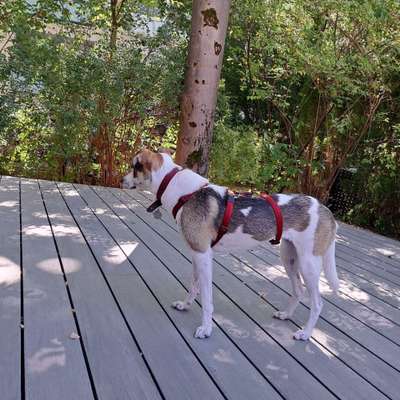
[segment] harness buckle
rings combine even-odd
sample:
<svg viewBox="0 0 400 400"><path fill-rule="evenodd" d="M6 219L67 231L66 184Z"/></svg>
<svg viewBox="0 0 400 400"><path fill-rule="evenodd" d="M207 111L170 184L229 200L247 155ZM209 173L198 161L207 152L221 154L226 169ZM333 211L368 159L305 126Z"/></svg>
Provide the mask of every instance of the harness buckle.
<svg viewBox="0 0 400 400"><path fill-rule="evenodd" d="M146 211L150 213L154 211L163 204L161 202L160 200L157 200L153 202L146 210Z"/></svg>

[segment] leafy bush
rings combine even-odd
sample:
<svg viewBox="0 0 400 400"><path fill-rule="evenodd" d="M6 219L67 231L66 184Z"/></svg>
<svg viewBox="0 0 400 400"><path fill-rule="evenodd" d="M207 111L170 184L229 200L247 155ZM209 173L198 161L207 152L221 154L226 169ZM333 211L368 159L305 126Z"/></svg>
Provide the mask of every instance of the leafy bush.
<svg viewBox="0 0 400 400"><path fill-rule="evenodd" d="M259 168L260 152L260 142L256 132L249 127L230 128L221 122L216 124L214 132L214 137L211 155L210 177L221 184L234 185L255 186L257 182Z"/></svg>
<svg viewBox="0 0 400 400"><path fill-rule="evenodd" d="M300 168L301 162L294 158L289 147L283 143L279 143L274 135L261 135L248 126L230 127L221 121L216 124L212 148L210 176L215 181L221 184L233 186L238 185L263 191L273 192L286 191L295 191Z"/></svg>

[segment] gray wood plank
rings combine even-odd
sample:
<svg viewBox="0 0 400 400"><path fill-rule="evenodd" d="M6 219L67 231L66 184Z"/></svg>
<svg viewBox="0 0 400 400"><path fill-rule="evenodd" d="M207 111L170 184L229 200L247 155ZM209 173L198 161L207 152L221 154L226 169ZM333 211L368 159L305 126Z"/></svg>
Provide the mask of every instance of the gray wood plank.
<svg viewBox="0 0 400 400"><path fill-rule="evenodd" d="M400 323L400 287L394 286L391 282L364 269L340 257L340 252L337 251L337 265L340 270L341 276L345 276L347 281L355 283L357 287L352 287L346 292L348 296L351 292L354 299L362 303L366 303L375 311L381 313L396 323ZM127 196L142 204L147 203L154 197L151 193L143 191L133 191L125 190L124 192ZM163 209L161 221L163 221L174 230L177 231L175 222L172 216L167 211ZM132 197L132 192L136 195Z"/></svg>
<svg viewBox="0 0 400 400"><path fill-rule="evenodd" d="M366 275L378 277L382 278L387 281L393 286L400 286L400 277L397 272L393 272L392 268L388 268L384 265L370 257L365 258L361 259L353 254L351 250L339 244L337 246L337 257L351 263L364 270Z"/></svg>
<svg viewBox="0 0 400 400"><path fill-rule="evenodd" d="M77 331L74 320L61 268L39 189L36 181L21 179L22 234L24 294L25 382L26 390L26 399L52 400L56 398L68 400L72 398L81 399L91 399L93 395L82 351L79 340L70 340L70 334Z"/></svg>
<svg viewBox="0 0 400 400"><path fill-rule="evenodd" d="M391 383L399 373L377 358L371 353L358 345L359 344L342 333L329 324L320 319L319 323L320 329L315 329L314 338L324 345L331 353L336 355L368 380L390 396L396 396L396 391ZM279 308L286 304L288 295L274 285L267 282L251 270L248 271L243 264L234 261L229 257L216 257L219 263L225 266L230 272L234 272L236 276L241 278L246 277L246 284L250 286L258 293L269 293L267 299L274 307ZM173 244L184 254L188 251L182 245L176 232L168 228L165 224L161 225L156 222L152 222L158 233L168 237L168 240L174 240ZM308 315L308 311L304 308L297 311L295 321L297 325L301 325L306 319ZM229 292L231 299L236 293ZM133 210L137 212L134 205ZM229 291L229 284L226 290ZM338 319L337 323L341 323ZM346 347L347 351L343 351Z"/></svg>
<svg viewBox="0 0 400 400"><path fill-rule="evenodd" d="M160 302L166 306L165 310L184 336L186 340L228 398L233 399L269 398L274 399L282 398L277 393L243 355L226 337L218 327L214 327L213 340L200 340L193 337L194 330L200 320L200 309L196 303L193 307L193 312L183 313L170 308L171 301L181 298L186 294L181 285L153 253L149 251L141 239L119 220L93 191L81 185L77 185L80 194L86 200L122 247L124 243L134 240L139 243L134 252L127 255L136 267ZM123 213L123 219L129 226L141 224L114 196L113 199L117 203L112 205L114 211ZM156 254L161 255L164 249L159 249ZM178 260L174 259L174 263Z"/></svg>
<svg viewBox="0 0 400 400"><path fill-rule="evenodd" d="M377 269L381 269L399 277L400 275L400 268L390 259L382 255L377 255L373 253L370 249L363 247L360 243L347 242L343 242L343 240L339 238L337 241L337 247L345 253L350 255L362 261L373 263Z"/></svg>
<svg viewBox="0 0 400 400"><path fill-rule="evenodd" d="M363 331L356 321L352 321L349 317L325 303L324 307L313 334L314 338L356 370L370 382L380 389L390 397L395 397L397 392L392 383L395 378L400 373L387 363L389 362L397 366L396 358L391 357L387 350L389 346L373 332ZM266 300L278 309L284 308L289 298L289 292L284 290L288 279L284 277L275 277L273 282L264 279L255 271L264 273L263 265L249 253L240 256L240 261L245 261L251 268L246 269L246 275L245 282L257 293L267 293ZM300 326L308 320L309 310L301 303L291 320ZM227 257L223 262L227 268L236 274L242 274L243 264L232 263ZM379 343L374 346L374 339ZM391 343L391 350L396 347ZM386 362L381 361L386 358ZM343 351L344 347L348 350ZM363 344L362 348L359 343Z"/></svg>
<svg viewBox="0 0 400 400"><path fill-rule="evenodd" d="M356 236L351 233L344 233L339 229L338 233L338 237L342 243L352 249L355 253L366 256L371 256L383 262L384 263L392 266L398 270L400 269L400 249L396 248L395 246L377 242L371 236L367 235L356 235Z"/></svg>
<svg viewBox="0 0 400 400"><path fill-rule="evenodd" d="M400 345L400 326L395 324L381 315L376 313L359 303L353 301L350 297L345 295L332 293L324 276L321 276L320 283L321 292L328 305L325 309L334 319L339 310L344 311L346 315L340 314L341 323L351 327L352 334L353 338L358 339L358 334L367 335L367 341L373 343L373 346L378 348L379 344L379 340L375 340L375 334L369 331L366 327L373 329L381 335ZM273 281L277 279L282 281L282 286L285 291L291 292L289 281L280 260L279 256L262 248L250 252L264 263L258 271L267 279ZM389 344L383 341L382 346L387 352L391 352L392 343ZM352 292L353 287L348 288L342 280L343 293ZM400 352L400 347L397 346L396 352ZM335 306L332 309L331 305ZM349 314L350 319L346 314Z"/></svg>
<svg viewBox="0 0 400 400"><path fill-rule="evenodd" d="M81 333L98 397L102 399L122 399L153 400L161 398L148 369L129 331L90 251L56 187L50 182L39 181L58 247L59 253L65 270Z"/></svg>
<svg viewBox="0 0 400 400"><path fill-rule="evenodd" d="M238 304L254 320L258 322L258 334L266 333L296 358L310 371L321 380L335 393L341 398L374 398L382 398L381 394L371 386L363 379L348 368L324 348L314 341L307 343L300 343L292 340L293 326L290 330L291 323L282 324L278 321L272 319L273 308L269 306L258 295L251 291L218 264L215 264L214 281L216 286L214 295L216 312L215 319L221 326L228 330L233 339L240 342L253 340L253 350L264 356L264 360L270 357L264 354L265 349L259 344L264 340L248 334L253 331L248 328L242 328L241 312L237 309L235 313L228 313L227 308L220 303L219 297L220 289ZM145 234L145 230L139 222L134 222L131 227L133 230L141 228L140 236L145 239L147 244L153 243L154 250L158 249L160 256L181 280L186 281L189 277L188 268L184 265L188 261L181 255L187 252L179 235L159 220L155 220L138 204L128 199L121 191L111 190L131 207L132 211L153 226L154 230ZM302 387L305 390L301 382L308 383L310 378L296 380L296 372L291 370L290 382L297 381L291 389ZM171 247L153 236L157 233L163 237L178 250L173 255L169 255ZM251 357L257 358L248 346L245 351ZM323 343L328 347L335 347L333 342ZM122 208L118 206L117 212L122 214ZM123 217L128 221L128 217L124 212ZM179 262L175 259L181 254ZM375 371L369 371L369 374L373 375ZM363 365L358 359L358 366ZM107 196L101 192L102 198ZM299 397L304 395L308 398L303 392ZM226 313L230 318L225 317Z"/></svg>
<svg viewBox="0 0 400 400"><path fill-rule="evenodd" d="M12 400L20 399L21 395L21 304L20 299L21 295L20 288L20 244L19 187L19 179L3 176L0 183L0 358L0 391L2 400Z"/></svg>
<svg viewBox="0 0 400 400"><path fill-rule="evenodd" d="M99 220L82 199L72 185L60 183L59 187L66 201L80 226L104 273L120 305L124 315L128 322L164 395L167 399L182 400L206 398L219 400L222 396L193 353L168 318L164 310L158 303L137 272L129 262L126 256ZM129 254L136 251L137 246L142 246L137 242L132 240L123 244L125 251ZM138 261L147 266L147 259L139 257Z"/></svg>
<svg viewBox="0 0 400 400"><path fill-rule="evenodd" d="M364 244L368 245L372 243L376 244L376 249L377 253L389 258L398 262L400 261L400 242L396 239L381 235L371 231L344 223L340 223L340 227L339 232L343 237L350 241L354 239L364 243Z"/></svg>
<svg viewBox="0 0 400 400"><path fill-rule="evenodd" d="M337 258L337 264L338 274L341 282L340 292L351 299L388 319L397 325L400 325L400 310L396 307L399 300L397 296L393 292L389 292L383 288L380 281L371 282L366 280L348 272L342 268L344 261ZM266 245L260 246L260 250L264 250L277 256L277 266L280 267L279 256L279 249ZM359 311L355 315L367 315L368 311L363 312ZM322 283L327 281L322 275ZM382 327L385 328L387 324L383 323ZM390 289L388 285L384 287ZM355 267L350 265L349 268ZM372 317L372 321L376 317ZM375 322L379 325L378 321Z"/></svg>
<svg viewBox="0 0 400 400"><path fill-rule="evenodd" d="M350 273L351 278L350 281L357 278L362 278L357 280L357 282L361 282L361 279L366 285L367 283L366 289L376 291L375 295L383 300L386 300L386 296L389 300L396 300L400 295L400 288L388 280L382 277L373 274L366 270L361 268L353 263L345 259L341 255L341 251L337 256L337 266L339 270ZM398 306L398 303L395 303L395 306Z"/></svg>

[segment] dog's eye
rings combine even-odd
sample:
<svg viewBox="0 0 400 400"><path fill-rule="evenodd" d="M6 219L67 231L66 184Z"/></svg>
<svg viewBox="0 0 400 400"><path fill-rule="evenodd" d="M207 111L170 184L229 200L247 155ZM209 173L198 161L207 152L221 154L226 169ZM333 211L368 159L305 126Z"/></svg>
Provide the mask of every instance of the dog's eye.
<svg viewBox="0 0 400 400"><path fill-rule="evenodd" d="M143 164L142 164L138 161L135 162L137 163L134 163L132 167L133 169L133 173L134 177L137 177L137 173L139 172L143 172Z"/></svg>
<svg viewBox="0 0 400 400"><path fill-rule="evenodd" d="M138 161L137 160L133 167L134 169L135 170L139 172L143 171L143 164L142 164Z"/></svg>

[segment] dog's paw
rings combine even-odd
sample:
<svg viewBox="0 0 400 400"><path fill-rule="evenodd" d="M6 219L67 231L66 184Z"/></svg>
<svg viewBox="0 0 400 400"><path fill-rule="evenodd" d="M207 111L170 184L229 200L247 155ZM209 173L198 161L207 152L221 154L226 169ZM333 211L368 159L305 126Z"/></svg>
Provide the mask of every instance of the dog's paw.
<svg viewBox="0 0 400 400"><path fill-rule="evenodd" d="M211 335L212 328L211 326L207 326L201 325L196 330L194 336L196 338L202 339L207 338Z"/></svg>
<svg viewBox="0 0 400 400"><path fill-rule="evenodd" d="M287 312L283 311L278 311L273 314L273 317L281 320L286 320L290 318Z"/></svg>
<svg viewBox="0 0 400 400"><path fill-rule="evenodd" d="M301 329L294 333L293 338L296 340L301 340L305 341L309 339L311 335L304 330Z"/></svg>
<svg viewBox="0 0 400 400"><path fill-rule="evenodd" d="M190 307L186 302L182 301L175 301L170 305L177 310L181 311L185 311L189 309Z"/></svg>

